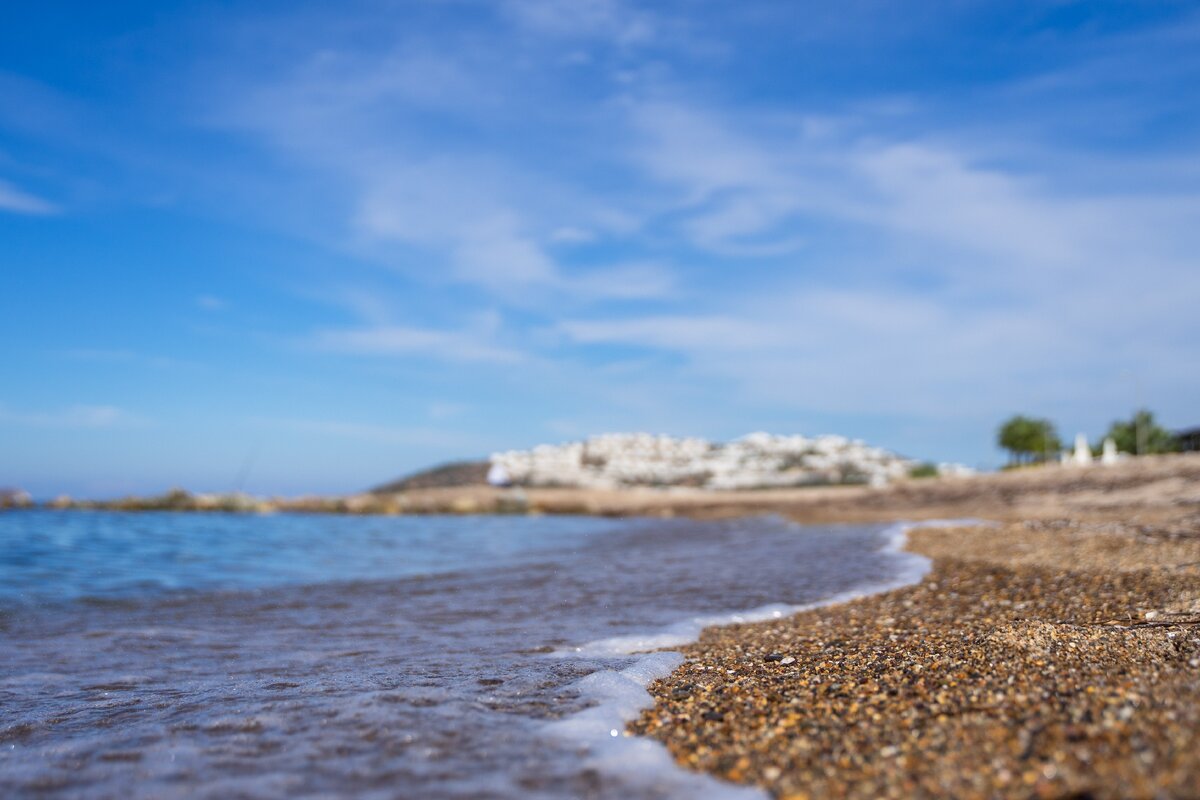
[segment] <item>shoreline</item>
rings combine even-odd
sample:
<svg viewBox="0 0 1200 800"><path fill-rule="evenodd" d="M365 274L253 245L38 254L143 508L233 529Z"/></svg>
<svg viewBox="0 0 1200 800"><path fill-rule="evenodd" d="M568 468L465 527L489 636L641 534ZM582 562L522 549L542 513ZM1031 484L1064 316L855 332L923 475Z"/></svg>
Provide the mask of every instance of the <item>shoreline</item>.
<svg viewBox="0 0 1200 800"><path fill-rule="evenodd" d="M897 557L900 562L895 578L879 583L865 583L814 602L795 604L776 602L754 608L729 611L716 615L699 616L680 620L666 628L640 635L628 635L592 641L570 649L556 652L566 657L584 656L631 655L641 653L667 652L694 644L708 628L779 620L799 613L876 595L918 583L930 569L930 559L906 550L907 535L911 530L921 527L958 527L984 521L968 520L929 520L924 522L896 521L879 532L886 542L879 550ZM791 521L796 526L808 524Z"/></svg>
<svg viewBox="0 0 1200 800"><path fill-rule="evenodd" d="M697 643L680 648L687 661L671 675L650 687L657 703L628 728L663 742L682 766L787 797L1195 796L1200 777L1200 482L1185 461L1182 470L1112 475L1098 504L1085 483L1045 498L1010 496L1000 509L980 502L980 516L1001 517L1000 528L914 528L907 549L932 559L932 570L916 585L765 622L708 628Z"/></svg>
<svg viewBox="0 0 1200 800"><path fill-rule="evenodd" d="M704 628L697 642L680 647L685 663L650 687L656 703L624 729L662 743L681 766L781 796L1195 796L1200 775L1200 454L1141 459L1112 467L1042 469L967 478L904 482L882 489L840 488L727 493L701 492L530 490L525 513L585 513L604 516L683 516L701 519L772 513L803 523L911 521L915 528L906 550L932 559L932 571L917 584L769 620ZM426 490L421 513L488 513L495 509L480 501L468 510L461 491ZM995 521L996 528L921 528L920 521L968 516ZM504 495L486 489L488 503Z"/></svg>
<svg viewBox="0 0 1200 800"><path fill-rule="evenodd" d="M657 793L669 787L671 796L717 797L726 800L752 800L769 796L761 787L730 782L721 775L689 770L675 760L662 742L646 736L630 736L630 729L641 716L654 708L655 700L648 687L668 680L685 662L683 651L697 644L704 632L712 628L778 621L800 613L836 606L918 584L932 567L931 559L907 551L908 533L917 528L960 527L965 524L987 524L977 520L934 520L925 522L896 521L879 532L884 541L880 551L892 554L897 560L895 576L882 583L865 583L817 601L798 605L778 603L720 615L686 619L656 631L599 640L549 654L558 658L628 656L635 660L621 670L605 669L589 674L574 685L581 694L596 702L586 709L545 724L545 730L553 736L577 742L586 751L585 762L588 768L615 775L626 785L652 785Z"/></svg>
<svg viewBox="0 0 1200 800"><path fill-rule="evenodd" d="M160 496L91 501L63 497L27 507L66 511L85 510L146 512L291 513L370 515L487 514L539 514L721 518L776 512L800 522L829 523L989 517L1005 521L1065 513L1088 519L1118 506L1161 507L1155 496L1180 492L1179 482L1200 482L1200 453L1140 457L1113 465L1050 465L969 476L898 480L886 486L830 485L790 488L719 490L635 487L616 489L454 487L426 488L395 492L285 498L264 498L241 494L193 494L177 489Z"/></svg>
<svg viewBox="0 0 1200 800"><path fill-rule="evenodd" d="M138 631L147 621L152 625L171 624L170 620L188 619L188 625L197 624L207 631L200 648L206 650L218 644L221 652L233 651L240 658L246 658L254 675L262 674L262 664L275 664L262 679L250 678L251 685L224 699L218 710L219 720L231 712L225 706L227 702L238 702L238 715L245 714L247 720L245 732L256 736L260 733L276 741L280 740L278 735L289 727L283 720L273 719L269 712L277 702L276 691L285 691L296 703L310 691L299 687L321 685L332 680L340 680L341 676L314 674L309 670L312 664L309 658L287 665L296 655L285 655L285 663L276 663L272 655L274 648L251 647L244 655L236 648L230 647L233 641L257 642L252 635L248 637L223 635L224 627L211 619L212 612L217 611L220 618L255 620L254 627L269 630L291 630L285 625L295 612L291 610L300 607L304 609L298 620L306 631L314 629L321 615L314 609L330 609L332 623L348 632L345 640L332 646L340 658L351 659L337 664L337 671L347 670L351 672L365 668L360 659L365 655L358 648L371 645L364 641L360 644L360 637L371 628L362 625L362 621L350 612L341 610L344 605L368 609L367 618L371 617L372 597L376 598L385 610L381 618L389 621L398 611L402 617L407 616L395 600L410 593L392 588L366 587L346 595L344 587L332 586L320 588L295 586L290 588L280 587L284 594L277 594L272 591L262 592L206 593L179 601L171 599L165 609L157 604L135 603L130 607L120 611L116 617L109 617L109 609L100 606L80 607L81 614L75 621L84 624L69 624L62 630L82 632L92 642L91 632L123 637L126 630ZM669 796L714 796L714 787L720 789L723 796L734 798L762 797L762 793L727 790L708 777L678 769L667 750L651 740L640 737L622 737L618 732L623 730L628 719L650 701L650 696L641 685L636 687L633 708L625 705L630 696L628 682L623 686L609 680L613 675L593 672L583 679L593 691L580 693L586 698L582 702L598 700L612 700L621 705L618 717L610 721L605 719L591 720L607 727L580 732L586 734L580 743L590 752L583 773L583 781L590 781L589 770L604 772L606 767L614 772L615 782L604 786L641 785L646 787L645 796L662 796L658 791L665 786L673 787ZM676 599L682 604L665 606L663 608L708 609L697 613L717 613L727 608L753 608L778 596L776 579L786 581L790 579L792 571L792 560L781 563L775 557L778 551L773 547L756 547L762 557L744 562L744 567L729 572L730 587L735 588L747 583L754 584L755 580L747 581L745 576L757 573L756 565L766 568L773 577L762 591L752 591L746 595L727 593L719 590L711 595L708 603L695 604L690 594L679 594ZM37 669L42 664L61 664L60 668L65 675L79 676L62 681L68 685L75 683L82 685L103 687L118 686L123 687L112 691L141 692L135 685L143 683L148 687L159 685L159 681L153 677L130 679L128 688L122 683L125 670L137 670L139 665L119 657L117 678L111 678L103 673L92 673L91 658L79 661L80 670L76 672L67 664L75 662L57 662L55 658L36 659ZM141 753L139 760L145 763L163 763L159 757L164 751L154 749L153 745L137 743L144 731L123 730L123 724L117 724L113 730L115 737L108 741L106 731L100 730L89 762L103 769L104 754L112 752L126 753L132 759L132 753ZM463 663L452 644L435 657L438 662L448 657L450 674L464 673L466 681L473 681L472 674L488 676L486 686L499 685L512 680L513 674L489 665L486 653L477 653ZM703 528L743 530L757 527L757 521L731 523L695 524L679 521L656 526L674 530L675 549L666 551L654 548L644 551L643 555L662 552L679 556L695 550L696 534ZM637 662L621 670L622 676L643 684L655 677L668 674L679 662L680 656L658 654L649 656L636 655L629 659L621 659L621 663ZM857 569L859 548L837 550L841 555L820 563L830 563L838 573L845 576L844 580L833 584L834 590L863 586L867 573ZM29 758L27 754L52 753L50 748L42 749L43 743L54 744L51 740L40 738L42 733L35 724L32 728L22 720L18 720L18 724L9 731L10 736L24 737L29 730L29 737L16 739L19 750L9 756L16 759ZM791 544L803 545L802 537L797 536L795 527L778 517L762 520L765 530L774 532L773 542L797 554L796 559L804 559L812 550L801 545L791 550ZM638 605L648 600L653 606L662 602L661 589L655 587L656 581L663 579L665 563L655 564L654 558L639 558L644 568L639 571L636 583L648 589ZM608 626L578 628L573 622L566 630L560 629L552 641L567 642L582 642L602 640L614 632L611 621ZM713 556L721 558L722 550L706 550L691 568L665 573L677 575L685 581L689 576L701 574ZM526 685L519 681L514 686L518 691L496 689L502 693L496 708L507 707L510 711L520 707L521 700L514 706L512 700L523 695ZM895 537L869 535L865 532L853 540L872 550L884 548L886 544L895 545ZM898 562L888 557L871 574L882 580L890 580L899 576L897 570L885 568ZM535 621L538 630L548 622L540 611L550 604L537 603L530 606L532 614L523 610L520 615ZM189 717L186 713L177 717L170 711L176 722L196 725L198 731L207 731L205 716ZM678 618L677 612L652 614L642 619L657 620L664 626L673 625ZM577 717L566 716L560 720L559 739L568 732L565 728L579 728L582 720ZM191 654L181 660L167 661L165 676L178 673L178 667L191 663ZM388 705L379 710L381 720L391 723L396 721L394 713L398 708ZM555 705L543 697L541 704L535 699L530 707L548 710L547 716L552 717ZM592 619L597 611L593 604L585 603L579 607L583 614L582 620ZM617 542L615 552L619 557L630 552L629 545L637 543L632 540ZM387 658L374 664L386 663L390 665L385 671L389 673L398 668L395 654L383 654ZM22 625L15 630L43 629L36 618L27 618ZM521 635L512 644L521 645L529 643L529 635L534 629L517 628ZM609 709L592 706L583 710L583 714L592 716L605 714L614 705L609 702ZM293 739L287 734L289 746L284 750L303 747L305 739L299 734ZM553 667L556 675L568 675L581 673L568 665ZM713 543L746 542L744 537L722 535ZM815 590L810 594L797 594L796 599L828 597L829 592ZM491 708L490 694L493 689L481 689L482 708ZM423 581L412 594L420 595L433 587L427 579L417 579ZM449 520L460 528L474 529L477 525L469 520ZM731 597L753 597L753 602L741 602L731 606L725 605ZM560 710L575 711L579 704L564 694L563 699L569 702ZM476 616L473 609L462 616L469 630ZM654 626L633 625L630 632L661 630ZM222 773L218 770L213 773L197 768L195 775L203 776L209 773L214 780ZM455 592L461 595L468 608L475 603L469 593ZM522 735L523 747L537 746L530 736ZM628 571L622 559L615 559L618 573ZM284 648L283 653L306 652L302 646ZM72 638L52 635L44 640L49 643ZM389 695L396 687L390 678L384 677ZM221 674L225 659L223 655L213 667ZM370 744L363 744L364 752L382 753ZM569 589L588 585L584 583L568 581L566 585ZM585 631L588 635L579 639L571 634L572 630ZM580 562L589 573L593 568L589 559ZM178 695L182 704L191 694L185 690ZM64 654L73 659L77 651L71 646ZM413 520L408 525L413 528L423 527L424 523ZM547 520L544 527L558 529L558 524ZM396 630L388 628L386 638L393 639ZM564 593L557 591L547 598L561 598ZM519 728L504 726L509 731L525 730L523 725ZM158 638L157 626L150 634L151 639ZM630 525L635 534L642 523ZM191 646L184 639L180 643L185 650ZM529 574L537 577L545 572L536 570ZM161 688L152 688L150 697L156 695ZM74 694L70 703L77 704L81 702ZM577 753L577 748L569 745L568 753ZM513 520L519 529L524 526L521 520ZM247 520L245 524L251 526L259 525L253 520ZM286 642L294 637L289 633L281 640ZM52 654L58 645L51 645L47 650ZM422 691L417 699L430 699ZM161 669L156 656L154 670ZM540 668L527 674L545 673ZM610 690L615 690L603 697L596 696ZM141 695L126 695L135 701ZM612 585L608 580L598 584L604 586ZM883 526L872 526L873 530L879 531ZM236 626L227 633L238 633ZM611 528L607 522L598 527ZM446 612L439 612L439 617L444 618ZM421 680L418 685L426 686L425 680ZM416 673L424 670L403 670ZM125 518L120 522L127 522L133 518ZM595 666L587 666L585 670L592 670ZM282 627L271 622L285 623ZM204 665L205 659L201 658L199 664ZM158 518L165 523L169 518ZM168 676L166 682L169 687L171 682ZM427 707L424 702L416 707ZM151 735L146 741L155 741ZM648 665L647 660L658 663ZM543 774L555 774L550 770ZM335 526L332 531L344 526ZM528 581L537 584L540 580ZM538 520L527 520L536 524ZM257 663L256 659L266 659ZM619 731L612 736L611 731ZM352 527L364 527L356 524Z"/></svg>

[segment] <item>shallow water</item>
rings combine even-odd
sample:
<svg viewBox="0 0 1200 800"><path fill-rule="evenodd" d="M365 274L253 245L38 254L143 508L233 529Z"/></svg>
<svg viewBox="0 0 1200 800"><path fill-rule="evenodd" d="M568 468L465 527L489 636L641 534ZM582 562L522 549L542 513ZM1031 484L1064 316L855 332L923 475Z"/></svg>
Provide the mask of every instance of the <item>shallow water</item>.
<svg viewBox="0 0 1200 800"><path fill-rule="evenodd" d="M685 639L704 621L776 603L800 605L912 576L913 556L895 552L884 526L801 527L770 517L718 522L537 517L457 517L383 518L21 512L0 515L0 795L72 797L665 797L715 793L720 787L675 770L654 744L621 737L619 718L637 709L637 684L671 668L675 656L625 656L630 648Z"/></svg>

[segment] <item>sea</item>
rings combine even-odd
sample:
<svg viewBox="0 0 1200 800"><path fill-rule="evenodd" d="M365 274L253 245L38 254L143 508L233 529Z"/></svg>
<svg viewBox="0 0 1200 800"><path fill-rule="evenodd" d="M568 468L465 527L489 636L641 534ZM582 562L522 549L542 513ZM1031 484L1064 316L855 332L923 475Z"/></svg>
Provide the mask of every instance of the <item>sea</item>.
<svg viewBox="0 0 1200 800"><path fill-rule="evenodd" d="M624 724L652 703L645 687L683 662L673 648L695 639L706 625L768 618L917 581L928 565L923 558L900 550L903 525L798 525L773 515L716 521L560 516L353 516L35 511L0 512L0 796L8 798L754 798L761 794L677 767L659 742L626 735Z"/></svg>

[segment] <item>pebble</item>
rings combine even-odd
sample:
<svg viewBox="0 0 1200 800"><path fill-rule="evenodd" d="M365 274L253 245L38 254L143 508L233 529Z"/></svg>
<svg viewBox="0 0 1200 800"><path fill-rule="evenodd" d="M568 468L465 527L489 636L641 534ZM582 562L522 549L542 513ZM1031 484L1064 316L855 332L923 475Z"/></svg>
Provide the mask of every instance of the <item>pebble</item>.
<svg viewBox="0 0 1200 800"><path fill-rule="evenodd" d="M1200 565L1200 536L1200 511L1181 511L1157 524L1132 524L1117 510L1100 520L1029 520L999 528L934 530L914 532L910 548L934 557L934 569L921 585L767 622L707 629L698 642L683 649L688 661L672 675L650 687L658 704L630 726L631 731L661 739L681 763L737 782L757 784L780 797L1118 797L1195 796L1200 780L1200 641L1192 635L1200 624Z"/></svg>

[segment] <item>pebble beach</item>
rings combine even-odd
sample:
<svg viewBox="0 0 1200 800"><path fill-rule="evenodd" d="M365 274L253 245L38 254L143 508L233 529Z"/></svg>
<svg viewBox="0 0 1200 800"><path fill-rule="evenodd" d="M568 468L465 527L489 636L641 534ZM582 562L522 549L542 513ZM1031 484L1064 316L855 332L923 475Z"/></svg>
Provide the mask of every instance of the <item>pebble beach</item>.
<svg viewBox="0 0 1200 800"><path fill-rule="evenodd" d="M1200 460L1176 457L1085 472L1060 471L981 479L971 489L927 489L928 509L974 505L976 516L998 521L987 526L916 529L907 548L931 559L931 570L918 585L769 622L708 629L697 643L683 649L686 661L674 674L650 687L656 701L628 730L661 740L680 764L738 783L759 785L778 797L1200 797ZM908 511L921 511L910 492L900 491ZM793 508L793 515L805 519L813 509Z"/></svg>

